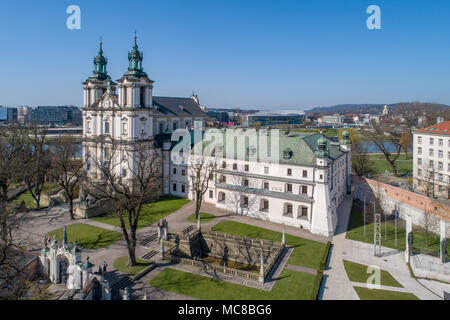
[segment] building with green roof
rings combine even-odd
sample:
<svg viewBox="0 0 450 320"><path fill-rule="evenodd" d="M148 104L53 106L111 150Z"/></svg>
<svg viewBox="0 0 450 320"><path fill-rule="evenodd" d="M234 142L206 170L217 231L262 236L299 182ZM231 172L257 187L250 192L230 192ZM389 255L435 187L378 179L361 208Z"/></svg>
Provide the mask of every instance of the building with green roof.
<svg viewBox="0 0 450 320"><path fill-rule="evenodd" d="M196 133L192 131L166 149L172 153L170 166L170 194L194 198L194 192L189 186L189 163L195 163L196 159L206 158L215 163L217 169L203 200L219 208L240 214L309 230L313 233L328 236L333 235L337 222L337 208L350 190L351 143L346 132L340 142L335 142L320 133L269 130L239 129L235 130L207 129ZM183 161L176 160L182 152L186 152Z"/></svg>

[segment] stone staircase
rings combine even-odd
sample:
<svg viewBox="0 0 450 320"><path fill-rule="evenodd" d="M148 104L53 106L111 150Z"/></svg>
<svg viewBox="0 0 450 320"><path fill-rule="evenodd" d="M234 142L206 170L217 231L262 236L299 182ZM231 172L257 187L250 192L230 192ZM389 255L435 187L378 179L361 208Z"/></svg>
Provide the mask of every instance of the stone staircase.
<svg viewBox="0 0 450 320"><path fill-rule="evenodd" d="M189 226L182 231L182 235L185 236L190 232L194 230L194 227L195 226L191 225Z"/></svg>
<svg viewBox="0 0 450 320"><path fill-rule="evenodd" d="M140 247L141 246L145 246L150 243L156 240L157 240L157 233L155 233L153 234L139 242Z"/></svg>
<svg viewBox="0 0 450 320"><path fill-rule="evenodd" d="M133 282L133 279L128 275L124 275L117 280L117 281L112 284L110 288L111 292L111 296L113 299L116 298L121 299L119 292L120 289L123 289L130 286Z"/></svg>
<svg viewBox="0 0 450 320"><path fill-rule="evenodd" d="M158 251L154 250L152 250L148 252L139 258L147 261L150 261L152 257L153 257L158 254Z"/></svg>

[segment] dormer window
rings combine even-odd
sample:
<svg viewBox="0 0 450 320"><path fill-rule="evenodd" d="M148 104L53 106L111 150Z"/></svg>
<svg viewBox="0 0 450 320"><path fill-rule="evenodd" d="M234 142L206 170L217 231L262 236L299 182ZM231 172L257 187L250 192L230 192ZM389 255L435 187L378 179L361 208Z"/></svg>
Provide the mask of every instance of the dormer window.
<svg viewBox="0 0 450 320"><path fill-rule="evenodd" d="M283 152L283 158L286 159L291 159L293 155L293 154L292 150L288 148L289 149L285 149Z"/></svg>
<svg viewBox="0 0 450 320"><path fill-rule="evenodd" d="M251 146L247 148L247 155L254 155L256 152L256 148L253 146Z"/></svg>

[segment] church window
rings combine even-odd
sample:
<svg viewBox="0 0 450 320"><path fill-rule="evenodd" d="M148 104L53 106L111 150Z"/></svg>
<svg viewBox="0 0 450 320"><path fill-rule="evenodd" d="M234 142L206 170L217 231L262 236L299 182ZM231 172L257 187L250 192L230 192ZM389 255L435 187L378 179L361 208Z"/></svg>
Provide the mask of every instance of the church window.
<svg viewBox="0 0 450 320"><path fill-rule="evenodd" d="M144 107L145 105L145 87L141 87L140 90L140 103L141 107Z"/></svg>
<svg viewBox="0 0 450 320"><path fill-rule="evenodd" d="M122 123L122 133L123 135L127 134L127 127L128 127L126 122Z"/></svg>
<svg viewBox="0 0 450 320"><path fill-rule="evenodd" d="M104 132L105 134L109 134L109 122L105 122L104 127Z"/></svg>

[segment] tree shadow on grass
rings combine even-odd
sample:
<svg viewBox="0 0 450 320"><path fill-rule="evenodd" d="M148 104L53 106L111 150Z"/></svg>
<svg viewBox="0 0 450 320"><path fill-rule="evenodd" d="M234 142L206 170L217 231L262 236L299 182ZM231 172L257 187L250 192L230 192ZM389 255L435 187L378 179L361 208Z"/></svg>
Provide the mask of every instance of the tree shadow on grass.
<svg viewBox="0 0 450 320"><path fill-rule="evenodd" d="M97 249L106 247L112 244L121 238L112 234L97 234L97 238L93 240L88 241L90 240L82 241L84 240L79 241L79 245L81 248L88 249Z"/></svg>

